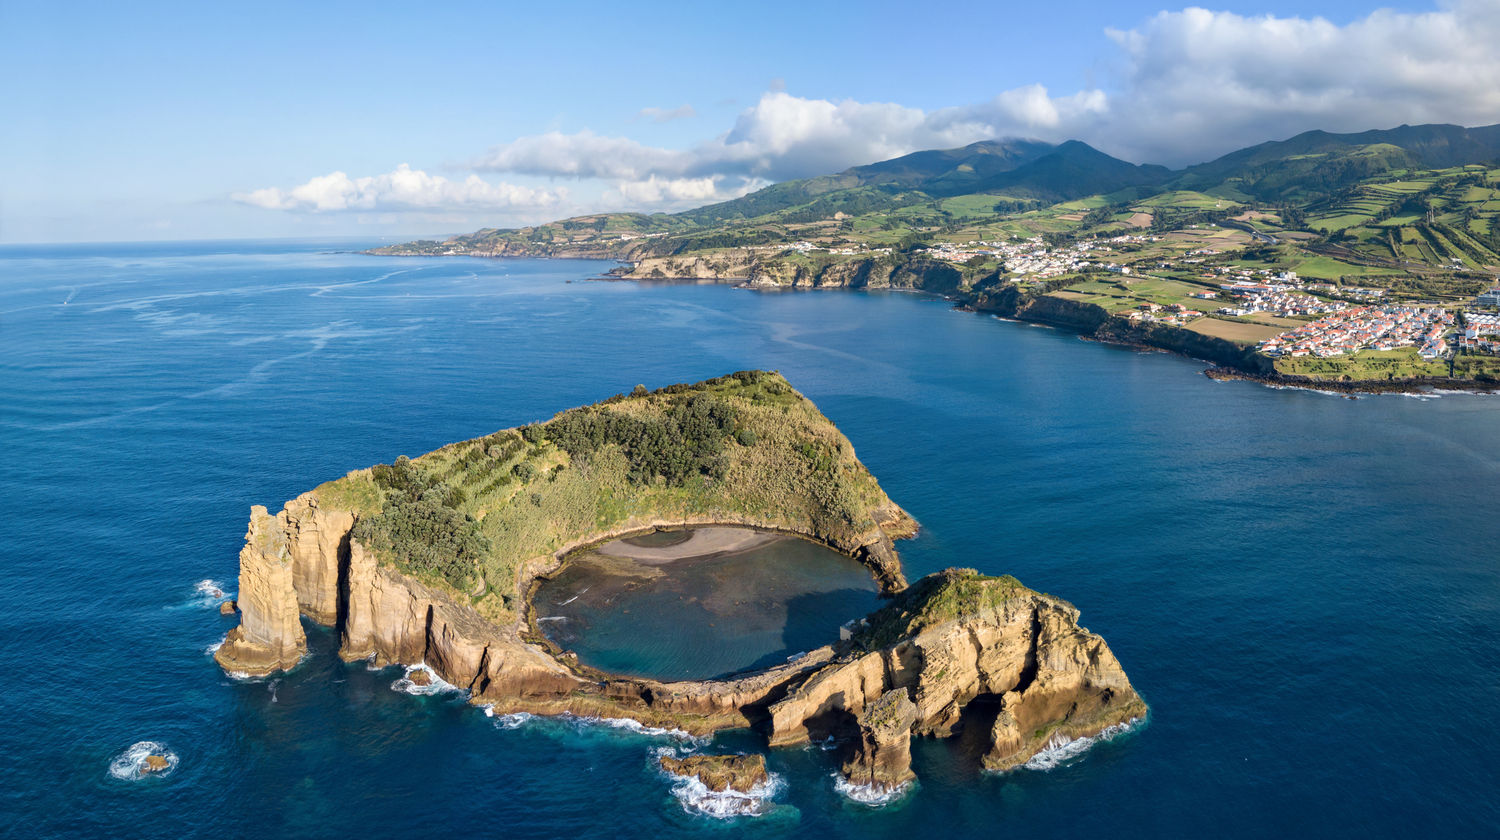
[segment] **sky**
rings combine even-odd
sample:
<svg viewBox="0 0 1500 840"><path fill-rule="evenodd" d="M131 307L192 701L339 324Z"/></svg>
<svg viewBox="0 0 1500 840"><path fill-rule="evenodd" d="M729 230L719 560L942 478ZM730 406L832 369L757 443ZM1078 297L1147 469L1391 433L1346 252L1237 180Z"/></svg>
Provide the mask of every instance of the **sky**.
<svg viewBox="0 0 1500 840"><path fill-rule="evenodd" d="M780 180L823 174L915 151L1002 137L1084 141L1126 160L1179 167L1312 128L1353 131L1429 122L1500 124L1500 0L1431 0L1382 6L1341 0L1223 2L1204 9L1130 0L1025 2L954 0L944 3L427 3L34 3L0 0L0 63L5 117L0 122L0 243L349 236L395 240L533 223L604 210L672 211L730 198Z"/></svg>

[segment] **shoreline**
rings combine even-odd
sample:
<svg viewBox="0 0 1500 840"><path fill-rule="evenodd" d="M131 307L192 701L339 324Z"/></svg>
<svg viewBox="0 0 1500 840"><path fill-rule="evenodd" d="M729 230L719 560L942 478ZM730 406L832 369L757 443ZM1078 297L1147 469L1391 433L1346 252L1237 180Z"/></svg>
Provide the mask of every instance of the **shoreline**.
<svg viewBox="0 0 1500 840"><path fill-rule="evenodd" d="M1500 381L1491 382L1475 379L1431 378L1380 380L1318 380L1284 374L1252 371L1221 361L1203 358L1177 348L1121 336L1117 331L1132 329L1112 315L1106 315L1103 323L1088 331L1079 325L1041 317L1028 317L1025 311L1001 312L982 306L974 296L900 287L877 287L880 291L903 292L948 301L958 310L994 317L998 320L1064 329L1088 341L1176 355L1208 366L1202 374L1216 381L1243 380L1270 388L1291 389L1344 394L1387 394L1424 395L1437 391L1482 396L1500 393ZM585 279L594 282L633 282L643 284L714 284L758 292L872 291L871 286L854 287L844 284L796 286L760 282L742 277L688 277L648 278L632 277L619 268L635 265L633 261L617 257L549 255L545 257L470 253L445 255L409 254L374 256L415 257L460 257L490 259L579 259L617 262L616 269ZM1201 339L1225 341L1194 333ZM1231 344L1241 354L1251 351Z"/></svg>
<svg viewBox="0 0 1500 840"><path fill-rule="evenodd" d="M629 543L629 537L617 539L594 548L592 552L610 557L633 560L644 565L655 566L668 565L678 560L723 556L742 552L768 544L780 538L777 534L730 526L704 526L687 530L690 535L688 539L667 546L642 546Z"/></svg>

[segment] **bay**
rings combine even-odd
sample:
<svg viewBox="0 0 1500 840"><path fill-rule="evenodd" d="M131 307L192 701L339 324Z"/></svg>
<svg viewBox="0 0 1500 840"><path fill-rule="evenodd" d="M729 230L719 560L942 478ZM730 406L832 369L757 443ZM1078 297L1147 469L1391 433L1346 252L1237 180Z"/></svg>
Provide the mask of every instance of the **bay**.
<svg viewBox="0 0 1500 840"><path fill-rule="evenodd" d="M1500 402L1466 395L1353 399L1206 379L1192 360L1083 342L1067 333L954 311L945 301L897 293L755 293L722 286L590 282L610 265L576 261L403 260L355 255L365 242L229 242L0 248L0 499L0 653L11 668L0 701L0 804L16 837L97 837L156 831L192 836L374 837L437 829L520 837L672 837L730 829L743 834L874 838L976 832L1042 837L1487 835L1500 824L1491 711L1500 696ZM1084 624L1105 637L1153 711L1149 724L1051 770L983 776L969 743L919 742L916 792L883 810L850 804L834 791L832 754L812 748L772 751L769 765L785 782L773 814L726 824L684 812L652 764L672 739L581 722L490 719L452 693L414 696L391 689L402 673L339 663L331 634L314 630L308 663L278 680L230 681L205 653L232 625L196 587L210 580L232 590L249 505L272 506L343 472L533 420L631 388L692 381L745 368L779 369L846 433L887 492L925 526L921 536L899 546L909 578L954 565L1007 574L1077 604ZM144 739L164 743L179 761L167 777L126 782L109 775L110 761ZM730 733L721 745L752 749L753 737Z"/></svg>

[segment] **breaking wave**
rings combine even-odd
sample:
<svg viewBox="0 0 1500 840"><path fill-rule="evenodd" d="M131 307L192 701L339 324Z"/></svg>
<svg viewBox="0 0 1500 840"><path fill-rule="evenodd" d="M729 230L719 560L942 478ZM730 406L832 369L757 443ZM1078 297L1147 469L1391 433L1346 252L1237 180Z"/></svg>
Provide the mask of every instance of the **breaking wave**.
<svg viewBox="0 0 1500 840"><path fill-rule="evenodd" d="M842 795L853 802L873 808L881 808L904 798L915 786L913 782L906 782L892 789L868 785L855 784L846 779L841 773L834 772L834 788Z"/></svg>
<svg viewBox="0 0 1500 840"><path fill-rule="evenodd" d="M785 788L784 778L774 773L768 773L767 781L753 787L747 792L731 790L713 791L696 777L673 774L661 767L659 757L673 752L669 747L653 751L653 760L660 773L671 783L670 792L685 812L719 819L764 815L772 805L771 800Z"/></svg>
<svg viewBox="0 0 1500 840"><path fill-rule="evenodd" d="M161 743L153 741L142 741L134 744L110 762L108 771L111 776L122 781L136 781L144 779L169 776L175 769L178 763L178 756ZM144 772L141 768L143 760L149 755L159 755L167 760L167 768L157 772Z"/></svg>
<svg viewBox="0 0 1500 840"><path fill-rule="evenodd" d="M434 671L424 664L406 666L404 675L391 684L393 690L417 696L438 694L448 692L462 692L462 689L445 681ZM429 684L423 685L413 681L412 676L419 672L425 673Z"/></svg>
<svg viewBox="0 0 1500 840"><path fill-rule="evenodd" d="M487 705L482 708L486 716L494 719L497 726L502 729L516 729L533 719L534 715L526 712L521 712L496 715L492 705Z"/></svg>
<svg viewBox="0 0 1500 840"><path fill-rule="evenodd" d="M233 598L222 582L209 579L204 579L197 582L193 588L193 593L190 597L189 605L202 608L216 608L222 603Z"/></svg>
<svg viewBox="0 0 1500 840"><path fill-rule="evenodd" d="M564 713L561 717L570 718L582 724L592 726L600 726L651 737L666 737L698 743L707 743L709 739L697 736L680 729L649 726L631 718L606 718L590 716L580 716Z"/></svg>
<svg viewBox="0 0 1500 840"><path fill-rule="evenodd" d="M692 744L706 744L711 740L679 729L649 726L631 718L608 718L581 715L565 712L554 715L538 715L526 712L500 714L495 711L493 705L488 704L481 707L487 717L493 718L498 726L505 729L514 729L533 721L550 722L569 726L579 731L592 730L613 730L634 735L657 738L670 738L680 742Z"/></svg>
<svg viewBox="0 0 1500 840"><path fill-rule="evenodd" d="M1040 752L1019 767L1027 769L1044 771L1055 768L1077 758L1099 743L1109 741L1136 728L1141 722L1142 718L1134 718L1128 721L1108 727L1094 736L1086 736L1074 739L1060 734L1054 734Z"/></svg>

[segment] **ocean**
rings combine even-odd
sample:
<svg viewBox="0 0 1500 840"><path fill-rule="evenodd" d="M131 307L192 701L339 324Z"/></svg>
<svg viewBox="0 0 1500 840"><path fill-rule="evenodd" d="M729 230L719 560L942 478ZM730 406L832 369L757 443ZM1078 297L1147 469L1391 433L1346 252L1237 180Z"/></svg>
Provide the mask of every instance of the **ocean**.
<svg viewBox="0 0 1500 840"><path fill-rule="evenodd" d="M0 834L18 837L385 837L432 831L519 838L815 835L826 839L935 836L1154 837L1494 836L1500 828L1494 711L1500 696L1500 399L1456 394L1357 398L1208 380L1192 360L1086 342L1069 333L956 311L946 301L902 293L760 293L716 285L593 282L607 262L373 258L351 252L372 243L338 241L5 247L0 250L0 499L0 652L8 666L0 702ZM416 690L399 669L340 663L329 631L311 630L311 657L293 673L257 682L226 678L208 653L235 621L215 610L214 586L232 594L250 505L271 507L344 472L537 419L632 388L697 380L745 368L778 369L845 432L884 488L924 526L920 537L898 545L909 578L954 565L1007 574L1078 605L1082 623L1106 639L1152 710L1147 724L1041 767L983 775L971 740L915 744L916 789L879 809L851 802L835 790L833 753L812 746L770 751L777 790L764 816L724 820L689 812L654 764L660 752L757 748L754 735L726 732L713 745L579 719L491 718L452 691ZM176 763L164 777L132 778L119 760L141 741L162 745Z"/></svg>

